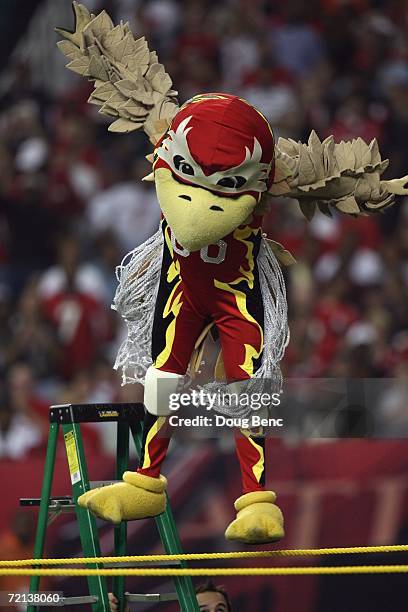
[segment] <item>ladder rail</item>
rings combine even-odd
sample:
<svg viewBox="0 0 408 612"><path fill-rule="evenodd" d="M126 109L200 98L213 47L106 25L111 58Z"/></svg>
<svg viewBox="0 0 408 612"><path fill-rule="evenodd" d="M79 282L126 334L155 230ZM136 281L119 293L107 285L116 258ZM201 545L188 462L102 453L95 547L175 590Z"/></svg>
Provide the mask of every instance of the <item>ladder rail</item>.
<svg viewBox="0 0 408 612"><path fill-rule="evenodd" d="M122 479L123 473L129 468L129 441L130 429L128 423L118 421L117 426L116 470L116 479ZM114 542L115 556L125 556L127 553L127 522L123 521L118 525L114 526ZM119 606L119 612L124 612L126 608L125 587L125 576L115 576L113 579L113 592L118 600Z"/></svg>
<svg viewBox="0 0 408 612"><path fill-rule="evenodd" d="M97 557L101 556L96 520L93 514L88 510L78 505L77 500L79 496L90 489L88 473L80 428L80 424L74 422L70 423L65 423L62 425L70 475L73 495L73 500L79 528L81 543L85 556L93 557ZM90 595L96 596L99 600L91 605L94 612L109 612L110 608L107 591L107 582L105 577L97 576L88 576L87 578ZM104 567L99 563L89 565L96 569Z"/></svg>
<svg viewBox="0 0 408 612"><path fill-rule="evenodd" d="M44 553L45 540L48 518L48 510L51 493L55 462L56 452L59 430L59 423L50 423L50 427L46 453L44 472L41 494L41 499L35 539L33 558L38 559L42 558ZM29 589L31 593L39 590L40 580L40 576L31 576L30 583ZM35 612L36 606L32 605L27 607L27 612Z"/></svg>

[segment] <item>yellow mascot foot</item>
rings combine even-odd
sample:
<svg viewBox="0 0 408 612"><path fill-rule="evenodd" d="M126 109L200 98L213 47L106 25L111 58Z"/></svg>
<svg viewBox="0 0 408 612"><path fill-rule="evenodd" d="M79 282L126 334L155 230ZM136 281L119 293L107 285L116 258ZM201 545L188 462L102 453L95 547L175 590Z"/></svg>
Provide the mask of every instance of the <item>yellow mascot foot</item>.
<svg viewBox="0 0 408 612"><path fill-rule="evenodd" d="M123 520L133 520L156 516L164 512L166 505L166 498L165 493L167 482L165 477L154 478L135 472L126 471L123 475L123 482L103 487L93 489L85 493L78 498L78 503L81 507L86 508L100 518L115 523L119 523Z"/></svg>
<svg viewBox="0 0 408 612"><path fill-rule="evenodd" d="M276 497L275 493L271 491L254 491L246 494L238 498L234 505L237 512L237 517L228 527L225 533L226 540L234 540L250 544L272 543L284 538L283 514L277 505L275 505Z"/></svg>

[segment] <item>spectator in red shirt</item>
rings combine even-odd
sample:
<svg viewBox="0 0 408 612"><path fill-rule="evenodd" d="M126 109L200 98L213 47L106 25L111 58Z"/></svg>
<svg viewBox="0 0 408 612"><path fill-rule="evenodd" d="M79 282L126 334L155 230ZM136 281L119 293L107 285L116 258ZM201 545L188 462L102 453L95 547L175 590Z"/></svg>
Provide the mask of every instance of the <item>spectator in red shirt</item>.
<svg viewBox="0 0 408 612"><path fill-rule="evenodd" d="M95 266L91 264L80 265L79 256L79 250L77 242L72 237L67 237L60 243L59 264L45 273L40 285L40 289L43 299L43 307L47 317L56 331L62 351L61 373L66 378L70 378L73 374L89 367L104 345L110 338L111 331L110 320L110 314L104 303L104 297L106 290L102 276Z"/></svg>

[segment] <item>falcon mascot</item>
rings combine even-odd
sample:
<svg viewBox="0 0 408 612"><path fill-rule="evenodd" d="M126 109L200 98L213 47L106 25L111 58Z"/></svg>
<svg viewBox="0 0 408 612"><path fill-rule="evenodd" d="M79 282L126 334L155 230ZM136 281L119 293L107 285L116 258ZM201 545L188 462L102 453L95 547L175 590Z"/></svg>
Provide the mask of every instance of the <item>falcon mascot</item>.
<svg viewBox="0 0 408 612"><path fill-rule="evenodd" d="M100 112L114 118L108 130L125 133L143 129L153 145L152 172L146 179L154 181L162 214L160 231L125 257L118 269L119 284L114 306L127 322L128 336L119 351L115 367L121 369L124 383L143 382L145 410L143 447L137 471L125 471L122 482L88 491L77 502L101 518L115 523L159 515L165 510L167 480L160 472L169 446L168 422L170 394L180 389L187 372L198 370L204 338L215 328L222 348L216 366L216 379L234 384L257 380L273 380L276 389L282 384L279 365L289 338L285 289L280 265L293 263L293 258L279 243L265 239L261 223L271 195L297 199L304 215L310 221L316 208L329 216L332 209L351 215L367 215L382 212L394 202L395 194L407 194L407 178L385 181L380 178L389 161L381 159L376 139L368 145L360 139L335 144L332 136L321 142L314 131L306 144L281 138L275 143L270 125L261 112L241 98L225 93L198 94L179 107L171 79L143 38L134 39L127 24L114 25L105 10L96 16L74 1L75 31L57 30L65 39L57 44L69 60L67 68L95 82L89 102L100 106ZM274 492L265 488L265 439L258 431L237 428L234 435L242 479L242 494L235 502L236 517L226 529L226 538L252 544L280 541L284 534L283 517Z"/></svg>

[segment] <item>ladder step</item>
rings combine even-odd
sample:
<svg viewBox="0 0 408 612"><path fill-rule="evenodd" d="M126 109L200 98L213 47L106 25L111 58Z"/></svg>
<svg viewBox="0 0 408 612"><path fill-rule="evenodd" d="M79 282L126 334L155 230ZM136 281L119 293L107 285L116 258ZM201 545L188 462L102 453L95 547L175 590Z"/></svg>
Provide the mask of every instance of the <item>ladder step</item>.
<svg viewBox="0 0 408 612"><path fill-rule="evenodd" d="M75 509L75 504L74 504L72 496L66 495L68 496L58 496L50 498L49 509L60 509L63 511L71 510ZM41 503L41 498L37 497L38 498L20 498L19 502L20 506L25 507L39 507ZM117 483L118 482L123 482L119 480L106 480L102 481L92 481L89 483L91 489L106 486Z"/></svg>
<svg viewBox="0 0 408 612"><path fill-rule="evenodd" d="M156 602L177 601L178 598L176 593L162 593L152 594L130 593L125 593L125 597L126 601L131 602Z"/></svg>
<svg viewBox="0 0 408 612"><path fill-rule="evenodd" d="M121 480L102 480L98 481L90 481L89 484L91 489L97 488L100 487L108 486L119 482L124 482Z"/></svg>
<svg viewBox="0 0 408 612"><path fill-rule="evenodd" d="M51 423L67 424L78 423L116 422L137 423L143 421L145 412L143 404L137 403L102 403L100 404L74 404L54 405L50 407L49 414L49 419Z"/></svg>
<svg viewBox="0 0 408 612"><path fill-rule="evenodd" d="M58 497L54 497L50 498L49 509L55 510L59 509L63 511L67 511L71 510L75 508L72 497L70 496L62 496ZM27 507L39 507L41 502L41 498L20 498L20 506Z"/></svg>
<svg viewBox="0 0 408 612"><path fill-rule="evenodd" d="M91 604L96 603L100 600L97 596L87 595L82 596L63 597L58 601L58 606L66 606L86 604Z"/></svg>

